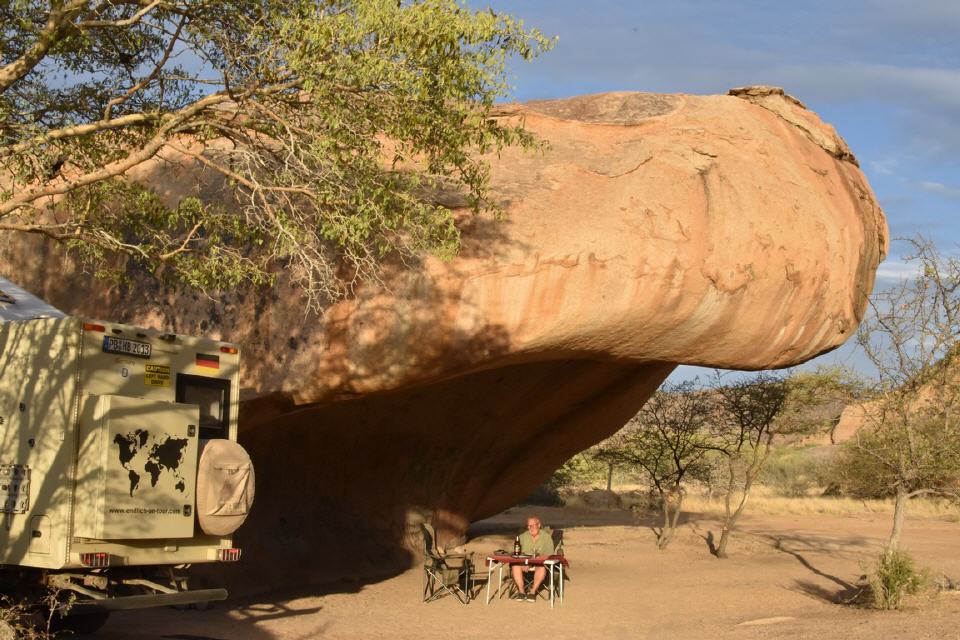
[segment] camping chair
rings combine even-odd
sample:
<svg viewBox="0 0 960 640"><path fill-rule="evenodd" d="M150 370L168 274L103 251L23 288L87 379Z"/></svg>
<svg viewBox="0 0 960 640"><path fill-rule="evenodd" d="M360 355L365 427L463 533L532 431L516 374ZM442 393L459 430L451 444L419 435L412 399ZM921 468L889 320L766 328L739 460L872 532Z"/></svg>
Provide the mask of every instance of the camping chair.
<svg viewBox="0 0 960 640"><path fill-rule="evenodd" d="M447 595L452 595L463 604L468 604L470 599L470 584L472 565L472 553L441 553L436 545L434 531L429 525L421 523L421 529L424 545L424 578L423 601L430 602Z"/></svg>
<svg viewBox="0 0 960 640"><path fill-rule="evenodd" d="M553 592L548 594L553 608L555 598L559 596L559 601L563 603L564 580L569 578L568 573L560 562L544 563L550 574L541 586L541 590L545 589L549 590L552 584L553 588ZM548 529L554 544L554 555L564 557L563 529Z"/></svg>

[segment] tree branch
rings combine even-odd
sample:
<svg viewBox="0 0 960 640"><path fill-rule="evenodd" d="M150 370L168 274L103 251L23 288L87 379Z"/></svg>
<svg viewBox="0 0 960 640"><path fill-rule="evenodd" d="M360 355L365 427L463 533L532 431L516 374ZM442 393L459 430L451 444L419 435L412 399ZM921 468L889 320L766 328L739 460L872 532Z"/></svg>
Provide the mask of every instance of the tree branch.
<svg viewBox="0 0 960 640"><path fill-rule="evenodd" d="M62 28L87 5L85 0L73 0L60 9L55 9L50 12L45 23L33 45L22 55L17 59L0 69L0 94L4 93L11 85L32 71L61 37Z"/></svg>
<svg viewBox="0 0 960 640"><path fill-rule="evenodd" d="M956 501L960 501L960 494L950 491L935 489L917 489L907 494L905 498L910 499L924 495L934 495L947 498Z"/></svg>
<svg viewBox="0 0 960 640"><path fill-rule="evenodd" d="M257 191L285 193L294 193L303 195L312 199L316 199L316 193L305 188L297 187L286 187L262 185L252 181L229 169L211 160L202 154L190 150L180 145L173 143L169 143L169 147L200 162L209 168L220 173L226 177L231 178L250 190Z"/></svg>
<svg viewBox="0 0 960 640"><path fill-rule="evenodd" d="M154 0L139 11L129 18L115 21L103 20L87 20L76 23L77 27L82 29L87 28L126 27L135 24L157 7L166 4L161 0Z"/></svg>
<svg viewBox="0 0 960 640"><path fill-rule="evenodd" d="M120 175L135 166L153 157L167 142L172 130L186 120L207 108L230 101L230 97L220 93L216 93L204 97L168 117L166 122L149 142L126 156L99 169L70 180L66 180L54 185L39 185L21 192L9 200L0 204L0 218L28 205L39 198L62 195L76 189Z"/></svg>
<svg viewBox="0 0 960 640"><path fill-rule="evenodd" d="M160 59L150 73L129 89L122 95L114 98L109 101L106 106L104 112L103 120L108 122L111 118L111 114L113 107L118 106L126 101L154 80L166 64L178 40L183 27L186 21L186 17L182 16L169 42Z"/></svg>
<svg viewBox="0 0 960 640"><path fill-rule="evenodd" d="M17 224L0 222L0 231L6 231L42 234L57 240L65 240L74 237L75 234L69 231L74 226L66 224ZM61 229L65 231L57 231Z"/></svg>
<svg viewBox="0 0 960 640"><path fill-rule="evenodd" d="M75 137L79 137L113 129L121 128L137 124L143 124L160 120L163 114L158 113L140 113L130 114L113 119L107 119L94 122L57 129L13 145L0 149L0 157L10 156L28 150L29 148L55 141Z"/></svg>
<svg viewBox="0 0 960 640"><path fill-rule="evenodd" d="M202 222L197 222L194 226L188 233L179 247L173 250L158 256L158 259L165 262L179 254L189 251L188 246L191 241L195 238L198 231L202 225Z"/></svg>

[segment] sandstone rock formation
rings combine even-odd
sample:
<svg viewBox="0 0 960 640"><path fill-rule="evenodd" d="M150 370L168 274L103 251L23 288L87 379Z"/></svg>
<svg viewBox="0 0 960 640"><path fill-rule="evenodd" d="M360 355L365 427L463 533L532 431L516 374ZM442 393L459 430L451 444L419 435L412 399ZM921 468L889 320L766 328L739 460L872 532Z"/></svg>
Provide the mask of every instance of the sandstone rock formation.
<svg viewBox="0 0 960 640"><path fill-rule="evenodd" d="M870 404L851 404L844 408L837 425L832 431L830 435L830 444L840 444L852 440L867 421L869 415L872 413Z"/></svg>
<svg viewBox="0 0 960 640"><path fill-rule="evenodd" d="M215 333L245 345L240 437L257 465L258 501L238 540L246 551L245 578L261 588L387 568L405 560L402 536L411 513L429 512L442 535L455 539L471 521L490 515L520 500L566 459L621 427L678 363L745 369L788 367L836 347L850 336L859 322L887 241L886 222L852 154L833 129L779 89L748 87L725 97L616 93L503 107L502 118L520 118L550 145L540 152L507 151L492 160L493 185L508 216L500 223L482 217L465 219L463 253L450 263L427 259L419 268L390 275L389 288L366 288L317 317L304 315L298 294L283 284L273 291L225 296L223 300L185 299L160 288L118 292L74 279L68 291L48 255L19 256L19 280L67 311L191 332ZM175 169L153 167L146 171L153 185L178 185Z"/></svg>

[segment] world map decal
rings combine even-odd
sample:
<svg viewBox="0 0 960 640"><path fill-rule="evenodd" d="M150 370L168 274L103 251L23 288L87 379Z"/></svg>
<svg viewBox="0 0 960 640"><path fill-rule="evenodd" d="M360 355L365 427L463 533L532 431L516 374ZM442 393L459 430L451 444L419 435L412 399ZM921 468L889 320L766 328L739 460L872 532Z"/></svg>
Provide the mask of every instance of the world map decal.
<svg viewBox="0 0 960 640"><path fill-rule="evenodd" d="M132 432L124 434L117 433L112 442L118 446L118 456L121 466L128 472L129 484L129 493L132 498L140 488L142 480L145 475L149 477L151 487L155 487L165 474L172 475L175 489L182 494L186 492L186 485L180 469L188 442L186 438L177 438L164 434L159 437L152 435L146 429L137 429Z"/></svg>

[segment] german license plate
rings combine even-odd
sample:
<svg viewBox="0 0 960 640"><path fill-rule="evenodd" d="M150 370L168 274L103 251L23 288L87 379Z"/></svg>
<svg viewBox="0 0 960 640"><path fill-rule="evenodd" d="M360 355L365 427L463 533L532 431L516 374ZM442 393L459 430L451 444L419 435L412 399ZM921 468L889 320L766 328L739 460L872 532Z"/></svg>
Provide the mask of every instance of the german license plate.
<svg viewBox="0 0 960 640"><path fill-rule="evenodd" d="M113 353L132 356L142 358L151 358L152 348L151 344L127 339L105 336L103 340L103 344L102 351L108 353Z"/></svg>

